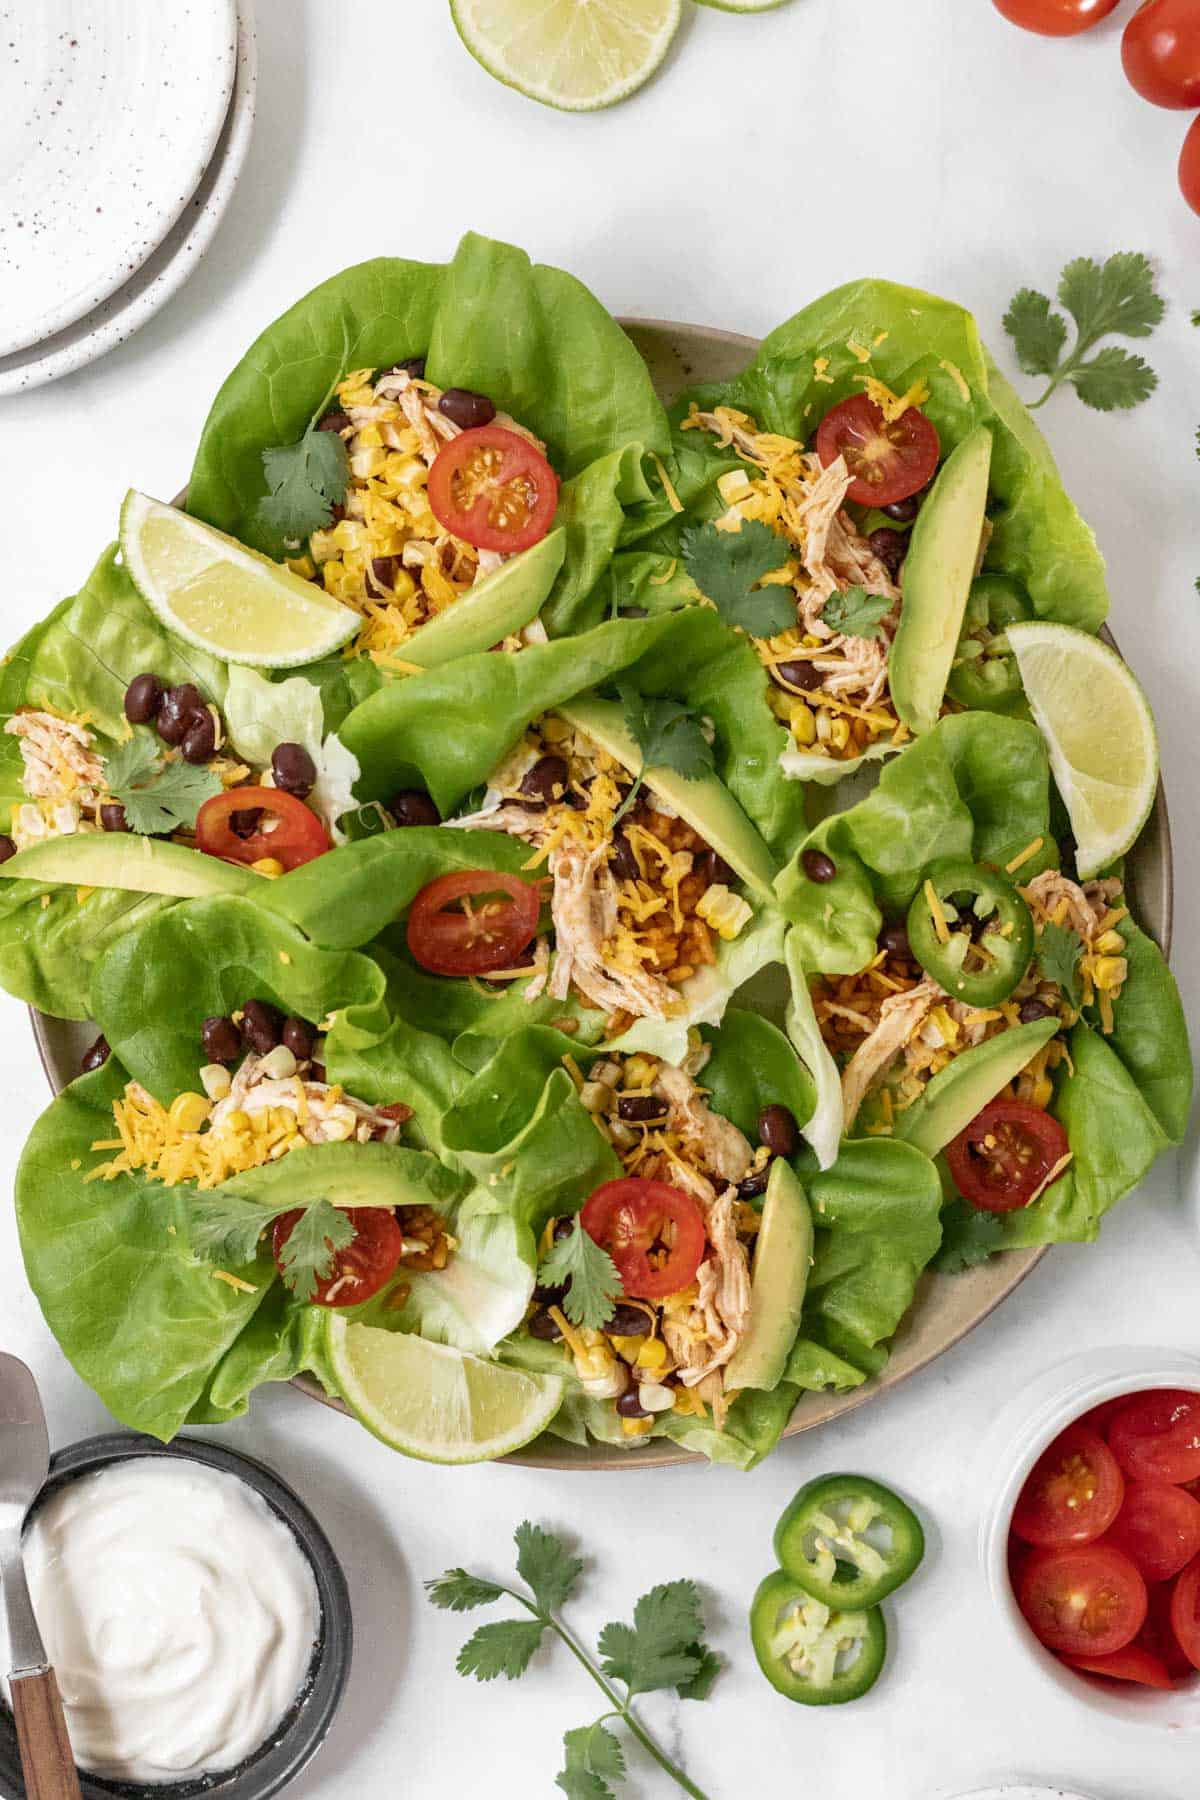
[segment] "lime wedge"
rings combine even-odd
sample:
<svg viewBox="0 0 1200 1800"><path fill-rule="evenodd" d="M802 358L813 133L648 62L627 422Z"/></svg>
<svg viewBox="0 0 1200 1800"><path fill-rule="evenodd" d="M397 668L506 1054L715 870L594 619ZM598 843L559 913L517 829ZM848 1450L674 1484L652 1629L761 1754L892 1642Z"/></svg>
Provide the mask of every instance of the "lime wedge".
<svg viewBox="0 0 1200 1800"><path fill-rule="evenodd" d="M308 663L346 644L362 624L360 615L281 565L173 507L131 490L123 503L120 524L121 553L132 582L163 624L183 640L226 661L264 668L282 668Z"/></svg>
<svg viewBox="0 0 1200 1800"><path fill-rule="evenodd" d="M453 20L468 50L491 75L533 100L567 111L597 110L617 103L644 84L662 64L681 20L683 0L450 0Z"/></svg>
<svg viewBox="0 0 1200 1800"><path fill-rule="evenodd" d="M344 1399L367 1429L395 1449L422 1460L448 1464L464 1464L499 1458L527 1444L549 1424L562 1401L563 1383L558 1377L516 1370L407 1333L393 1332L347 1320L343 1314L328 1314L326 1345L333 1376Z"/></svg>
<svg viewBox="0 0 1200 1800"><path fill-rule="evenodd" d="M1035 721L1046 739L1052 771L1070 818L1077 845L1077 866L1081 878L1092 877L1132 847L1153 805L1159 766L1157 735L1149 702L1132 672L1112 648L1087 632L1060 624L1027 622L1010 625L1006 634L1015 657Z"/></svg>

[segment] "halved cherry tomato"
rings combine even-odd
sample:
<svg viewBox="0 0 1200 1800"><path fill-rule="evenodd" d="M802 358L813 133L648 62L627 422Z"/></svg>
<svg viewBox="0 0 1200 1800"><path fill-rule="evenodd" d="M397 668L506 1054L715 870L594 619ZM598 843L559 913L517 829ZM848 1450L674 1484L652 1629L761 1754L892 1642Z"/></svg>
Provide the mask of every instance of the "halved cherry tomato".
<svg viewBox="0 0 1200 1800"><path fill-rule="evenodd" d="M1019 1607L1034 1633L1046 1647L1068 1655L1106 1655L1122 1649L1135 1638L1146 1617L1148 1602L1145 1582L1129 1559L1121 1552L1103 1543L1037 1550L1025 1565L1017 1592Z"/></svg>
<svg viewBox="0 0 1200 1800"><path fill-rule="evenodd" d="M1169 1581L1200 1553L1200 1503L1180 1488L1161 1483L1132 1483L1127 1486L1121 1507L1105 1539L1126 1553L1148 1583Z"/></svg>
<svg viewBox="0 0 1200 1800"><path fill-rule="evenodd" d="M1160 1659L1138 1644L1132 1643L1116 1653L1100 1656L1065 1656L1063 1660L1071 1667L1083 1672L1113 1680L1123 1681L1161 1690L1171 1690L1174 1685L1171 1675Z"/></svg>
<svg viewBox="0 0 1200 1800"><path fill-rule="evenodd" d="M535 937L542 903L538 887L505 873L480 869L444 875L421 889L413 902L407 924L407 944L416 962L432 973L454 976L482 975L513 966ZM486 896L479 905L470 904L474 896Z"/></svg>
<svg viewBox="0 0 1200 1800"><path fill-rule="evenodd" d="M550 529L557 506L559 480L545 457L524 436L504 427L491 425L468 429L445 445L436 457L429 474L428 494L431 511L448 532L480 548L507 553L522 551L543 539Z"/></svg>
<svg viewBox="0 0 1200 1800"><path fill-rule="evenodd" d="M950 1171L960 1195L978 1210L999 1213L1026 1207L1070 1148L1062 1125L1040 1108L1021 1101L1002 1097L989 1103L945 1149Z"/></svg>
<svg viewBox="0 0 1200 1800"><path fill-rule="evenodd" d="M1193 1668L1200 1670L1200 1556L1179 1575L1172 1592L1170 1611L1170 1623L1179 1646Z"/></svg>
<svg viewBox="0 0 1200 1800"><path fill-rule="evenodd" d="M1200 1392L1165 1389L1145 1392L1137 1396L1111 1420L1108 1431L1108 1443L1127 1477L1135 1481L1180 1484L1200 1477Z"/></svg>
<svg viewBox="0 0 1200 1800"><path fill-rule="evenodd" d="M1113 1418L1128 1406L1133 1396L1128 1392L1096 1405L1075 1422L1085 1426L1102 1437L1107 1438L1107 1429Z"/></svg>
<svg viewBox="0 0 1200 1800"><path fill-rule="evenodd" d="M1192 124L1185 138L1181 153L1178 169L1180 187L1186 201L1195 212L1200 213L1200 116Z"/></svg>
<svg viewBox="0 0 1200 1800"><path fill-rule="evenodd" d="M1107 17L1118 4L1118 0L992 0L995 7L1009 20L1025 29L1047 36L1070 36L1086 31Z"/></svg>
<svg viewBox="0 0 1200 1800"><path fill-rule="evenodd" d="M1149 1606L1146 1620L1135 1642L1148 1651L1165 1667L1174 1681L1194 1675L1193 1665L1182 1649L1171 1622L1171 1609L1176 1583L1158 1583L1148 1585Z"/></svg>
<svg viewBox="0 0 1200 1800"><path fill-rule="evenodd" d="M318 1281L310 1303L326 1306L348 1307L362 1303L380 1290L394 1273L403 1250L403 1233L391 1208L371 1206L350 1209L340 1208L355 1226L355 1236L347 1246L336 1251L331 1272ZM272 1251L277 1266L283 1274L282 1251L303 1212L299 1209L284 1214L275 1221L272 1237Z"/></svg>
<svg viewBox="0 0 1200 1800"><path fill-rule="evenodd" d="M1169 109L1194 109L1200 106L1200 11L1195 0L1147 0L1126 24L1122 39L1121 56L1126 77L1137 92L1152 104Z"/></svg>
<svg viewBox="0 0 1200 1800"><path fill-rule="evenodd" d="M848 500L865 506L883 507L907 498L926 487L936 471L941 448L936 427L920 409L911 406L895 421L887 422L879 406L865 395L855 395L836 406L822 420L816 435L816 449L821 462L826 468L842 455L853 478L847 491Z"/></svg>
<svg viewBox="0 0 1200 1800"><path fill-rule="evenodd" d="M279 789L248 786L228 789L204 802L198 811L195 828L197 847L207 854L248 865L270 858L277 860L286 872L310 861L331 849L330 839L319 817L299 799ZM238 816L247 828L244 832L233 829Z"/></svg>
<svg viewBox="0 0 1200 1800"><path fill-rule="evenodd" d="M1028 1476L1013 1513L1012 1532L1038 1548L1088 1543L1102 1536L1118 1517L1124 1492L1124 1479L1114 1456L1102 1439L1082 1424L1075 1424L1062 1433L1043 1453Z"/></svg>
<svg viewBox="0 0 1200 1800"><path fill-rule="evenodd" d="M706 1235L704 1219L695 1201L685 1192L662 1181L628 1176L610 1181L595 1190L580 1212L583 1227L610 1255L620 1275L625 1293L633 1298L658 1299L680 1291L692 1282L705 1255Z"/></svg>

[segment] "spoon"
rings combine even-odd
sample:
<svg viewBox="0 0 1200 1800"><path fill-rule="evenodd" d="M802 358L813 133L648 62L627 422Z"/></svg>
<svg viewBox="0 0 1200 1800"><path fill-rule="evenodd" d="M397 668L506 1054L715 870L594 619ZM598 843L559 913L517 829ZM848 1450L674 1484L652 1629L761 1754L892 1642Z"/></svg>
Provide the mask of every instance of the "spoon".
<svg viewBox="0 0 1200 1800"><path fill-rule="evenodd" d="M27 1510L46 1480L49 1461L48 1433L38 1390L30 1370L15 1357L0 1352L0 1574L6 1603L11 1663L10 1694L28 1800L80 1800L80 1789L54 1669L49 1665L29 1595L22 1556L21 1531Z"/></svg>

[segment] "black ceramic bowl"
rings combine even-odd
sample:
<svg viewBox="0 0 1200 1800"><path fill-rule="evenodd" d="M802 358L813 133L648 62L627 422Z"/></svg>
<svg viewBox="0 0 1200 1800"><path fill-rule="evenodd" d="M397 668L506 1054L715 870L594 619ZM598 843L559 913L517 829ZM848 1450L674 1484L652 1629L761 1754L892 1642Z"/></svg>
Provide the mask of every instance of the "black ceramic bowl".
<svg viewBox="0 0 1200 1800"><path fill-rule="evenodd" d="M315 1519L294 1492L260 1462L202 1440L182 1437L167 1445L135 1433L121 1432L87 1439L56 1453L51 1459L48 1478L31 1511L67 1483L116 1463L147 1456L183 1457L239 1477L258 1493L293 1534L313 1571L320 1604L320 1623L308 1673L293 1705L270 1738L237 1767L202 1778L152 1784L128 1783L81 1773L82 1800L234 1800L267 1800L291 1782L311 1759L327 1735L348 1679L352 1653L352 1616L345 1578L335 1552ZM0 1794L7 1800L22 1800L25 1794L12 1714L0 1701Z"/></svg>

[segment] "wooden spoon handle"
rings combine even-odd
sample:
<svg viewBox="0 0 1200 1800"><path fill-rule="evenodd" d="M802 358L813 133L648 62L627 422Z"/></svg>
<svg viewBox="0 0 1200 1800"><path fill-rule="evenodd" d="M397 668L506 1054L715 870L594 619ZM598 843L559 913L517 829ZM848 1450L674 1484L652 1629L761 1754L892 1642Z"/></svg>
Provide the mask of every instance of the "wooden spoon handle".
<svg viewBox="0 0 1200 1800"><path fill-rule="evenodd" d="M27 1800L80 1800L80 1788L54 1669L47 1668L27 1674L14 1675L10 1682L11 1703L16 1725Z"/></svg>

